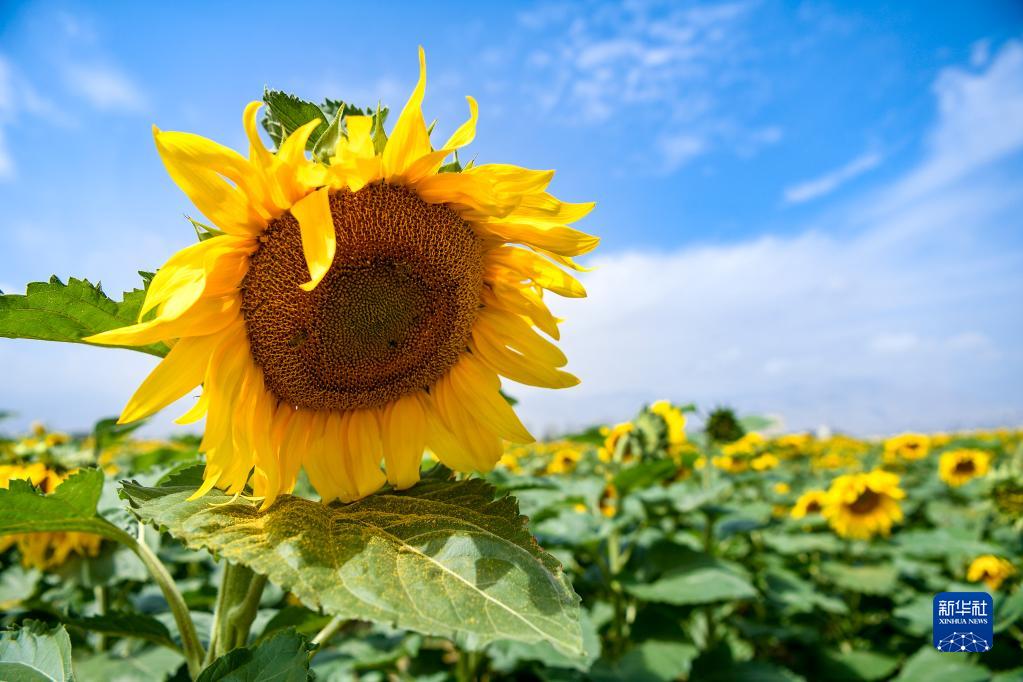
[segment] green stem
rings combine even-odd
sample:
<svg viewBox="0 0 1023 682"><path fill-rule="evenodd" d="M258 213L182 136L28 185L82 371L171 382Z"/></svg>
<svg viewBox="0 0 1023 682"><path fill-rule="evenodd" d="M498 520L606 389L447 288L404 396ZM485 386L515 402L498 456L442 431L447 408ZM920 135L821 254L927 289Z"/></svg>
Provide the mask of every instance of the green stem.
<svg viewBox="0 0 1023 682"><path fill-rule="evenodd" d="M267 580L266 576L256 574L245 565L225 563L223 576L218 594L213 631L211 637L210 652L207 653L206 661L210 662L236 648L246 646L252 623L258 611L259 602Z"/></svg>
<svg viewBox="0 0 1023 682"><path fill-rule="evenodd" d="M340 616L335 616L315 635L311 641L317 647L310 653L310 658L316 654L322 647L342 626L347 620Z"/></svg>
<svg viewBox="0 0 1023 682"><path fill-rule="evenodd" d="M98 615L106 615L109 605L109 595L105 586L99 585L94 587L94 598L96 603ZM106 635L100 633L97 635L96 646L97 651L105 651L107 644L107 640Z"/></svg>
<svg viewBox="0 0 1023 682"><path fill-rule="evenodd" d="M705 553L712 557L716 554L715 533L715 518L709 513L705 513L705 525L703 541ZM706 649L709 650L716 644L717 635L716 621L714 613L714 604L709 604L704 607L704 615L706 623Z"/></svg>
<svg viewBox="0 0 1023 682"><path fill-rule="evenodd" d="M115 538L132 549L146 567L160 588L170 608L178 628L182 642L183 652L187 662L190 674L194 680L201 670L204 651L186 604L172 577L159 559L145 543L140 543L127 533L120 531L123 538Z"/></svg>

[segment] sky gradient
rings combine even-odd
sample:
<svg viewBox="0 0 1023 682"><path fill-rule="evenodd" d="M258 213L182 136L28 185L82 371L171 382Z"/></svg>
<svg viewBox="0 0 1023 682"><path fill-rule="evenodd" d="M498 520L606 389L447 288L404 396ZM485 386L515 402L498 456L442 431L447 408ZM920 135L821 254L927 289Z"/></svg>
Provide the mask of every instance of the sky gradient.
<svg viewBox="0 0 1023 682"><path fill-rule="evenodd" d="M583 384L569 391L543 392L512 385L526 423L540 434L630 417L642 403L661 398L781 416L789 429L831 427L864 434L1018 424L1023 421L1023 11L1017 2L963 3L647 3L450 3L332 6L290 17L277 4L177 3L167 8L121 5L112 11L82 3L2 3L0 22L0 290L13 294L53 274L100 280L109 293L138 285L137 270L152 270L195 237L182 215L197 213L165 174L152 142L151 125L194 132L242 149L241 109L268 85L304 96L401 107L416 77L416 45L425 46L430 74L425 109L442 139L466 117L465 94L480 100L480 126L470 157L559 170L552 189L563 200L599 203L579 227L604 238L585 277L590 299L552 302L564 319L562 344ZM39 418L54 428L75 429L119 411L154 359L124 351L0 339L1 408L17 411L8 431ZM165 434L178 406L146 428Z"/></svg>

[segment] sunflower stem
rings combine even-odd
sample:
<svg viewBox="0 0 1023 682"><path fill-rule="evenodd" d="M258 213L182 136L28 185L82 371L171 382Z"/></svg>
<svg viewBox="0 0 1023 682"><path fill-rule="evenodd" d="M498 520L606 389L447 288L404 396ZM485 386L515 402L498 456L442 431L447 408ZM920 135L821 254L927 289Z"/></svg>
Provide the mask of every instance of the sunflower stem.
<svg viewBox="0 0 1023 682"><path fill-rule="evenodd" d="M266 576L256 574L245 565L228 563L225 559L224 571L218 593L210 646L205 662L208 663L236 648L243 647L247 644L252 623L257 613L260 599L267 580Z"/></svg>
<svg viewBox="0 0 1023 682"><path fill-rule="evenodd" d="M311 659L333 635L337 633L347 620L340 616L334 616L313 638L311 642L317 646L310 654Z"/></svg>

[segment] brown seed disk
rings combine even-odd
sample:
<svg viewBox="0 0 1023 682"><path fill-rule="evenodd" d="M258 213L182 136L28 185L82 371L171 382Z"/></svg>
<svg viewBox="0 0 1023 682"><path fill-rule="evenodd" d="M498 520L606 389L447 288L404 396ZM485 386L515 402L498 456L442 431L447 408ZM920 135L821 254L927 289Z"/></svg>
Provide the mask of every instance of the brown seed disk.
<svg viewBox="0 0 1023 682"><path fill-rule="evenodd" d="M379 406L436 382L457 360L467 344L480 302L483 244L469 225L447 206L425 203L410 189L382 183L370 185L354 193L344 190L329 196L338 247L331 268L315 290L308 293L299 287L309 279L297 220L288 212L269 224L242 284L242 311L254 360L263 370L267 386L281 400L304 408L345 410Z"/></svg>

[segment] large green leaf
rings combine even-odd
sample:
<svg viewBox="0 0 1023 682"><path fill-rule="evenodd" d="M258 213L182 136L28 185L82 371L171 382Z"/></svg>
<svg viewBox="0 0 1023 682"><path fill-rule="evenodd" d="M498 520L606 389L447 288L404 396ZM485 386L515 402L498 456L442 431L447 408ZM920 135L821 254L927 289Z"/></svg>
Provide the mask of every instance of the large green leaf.
<svg viewBox="0 0 1023 682"><path fill-rule="evenodd" d="M821 659L821 673L823 679L843 680L869 682L886 678L895 670L899 663L899 659L895 656L869 651L852 650L847 652L833 651L823 651Z"/></svg>
<svg viewBox="0 0 1023 682"><path fill-rule="evenodd" d="M83 279L70 278L66 285L54 275L48 282L29 283L26 294L0 294L0 337L83 343L82 338L108 330L135 324L145 296L145 290L138 289L125 293L121 302L114 301L105 294L100 286ZM168 350L162 343L128 348L163 357Z"/></svg>
<svg viewBox="0 0 1023 682"><path fill-rule="evenodd" d="M612 664L603 662L594 668L590 676L599 682L610 682L614 680L628 680L632 682L666 682L677 679L689 672L693 660L697 657L699 650L692 644L681 642L653 640L647 640L637 645Z"/></svg>
<svg viewBox="0 0 1023 682"><path fill-rule="evenodd" d="M165 648L152 647L141 651L134 651L126 655L121 655L109 650L84 658L75 660L74 667L79 678L86 681L99 680L106 682L154 682L167 679L170 674L182 667L184 663L181 655ZM180 676L170 679L182 679Z"/></svg>
<svg viewBox="0 0 1023 682"><path fill-rule="evenodd" d="M207 549L249 567L298 596L306 605L348 618L387 623L429 634L459 639L469 649L503 639L531 642L547 641L566 654L582 656L578 601L555 559L540 549L526 528L513 497L493 498L494 488L480 479L461 481L424 481L409 491L381 493L348 505L326 505L292 496L283 496L263 514L257 504L214 491L200 500L188 501L193 486L146 487L127 482L122 489L142 520L164 528L191 547Z"/></svg>
<svg viewBox="0 0 1023 682"><path fill-rule="evenodd" d="M821 565L822 572L830 581L840 588L854 592L873 595L886 595L894 592L898 582L898 571L894 566L886 564L853 566L835 562L826 562Z"/></svg>
<svg viewBox="0 0 1023 682"><path fill-rule="evenodd" d="M233 650L216 660L199 675L197 682L306 682L309 678L309 646L306 639L292 630L288 630L277 634L256 646L239 648Z"/></svg>
<svg viewBox="0 0 1023 682"><path fill-rule="evenodd" d="M64 531L92 532L109 537L116 528L96 515L96 508L102 492L103 476L101 471L89 468L80 470L70 476L49 495L44 495L27 481L17 479L11 481L8 489L0 489L0 535L31 532Z"/></svg>
<svg viewBox="0 0 1023 682"><path fill-rule="evenodd" d="M50 630L44 623L29 620L19 630L0 632L0 680L7 682L69 682L74 680L71 661L71 643L68 635L61 624Z"/></svg>

